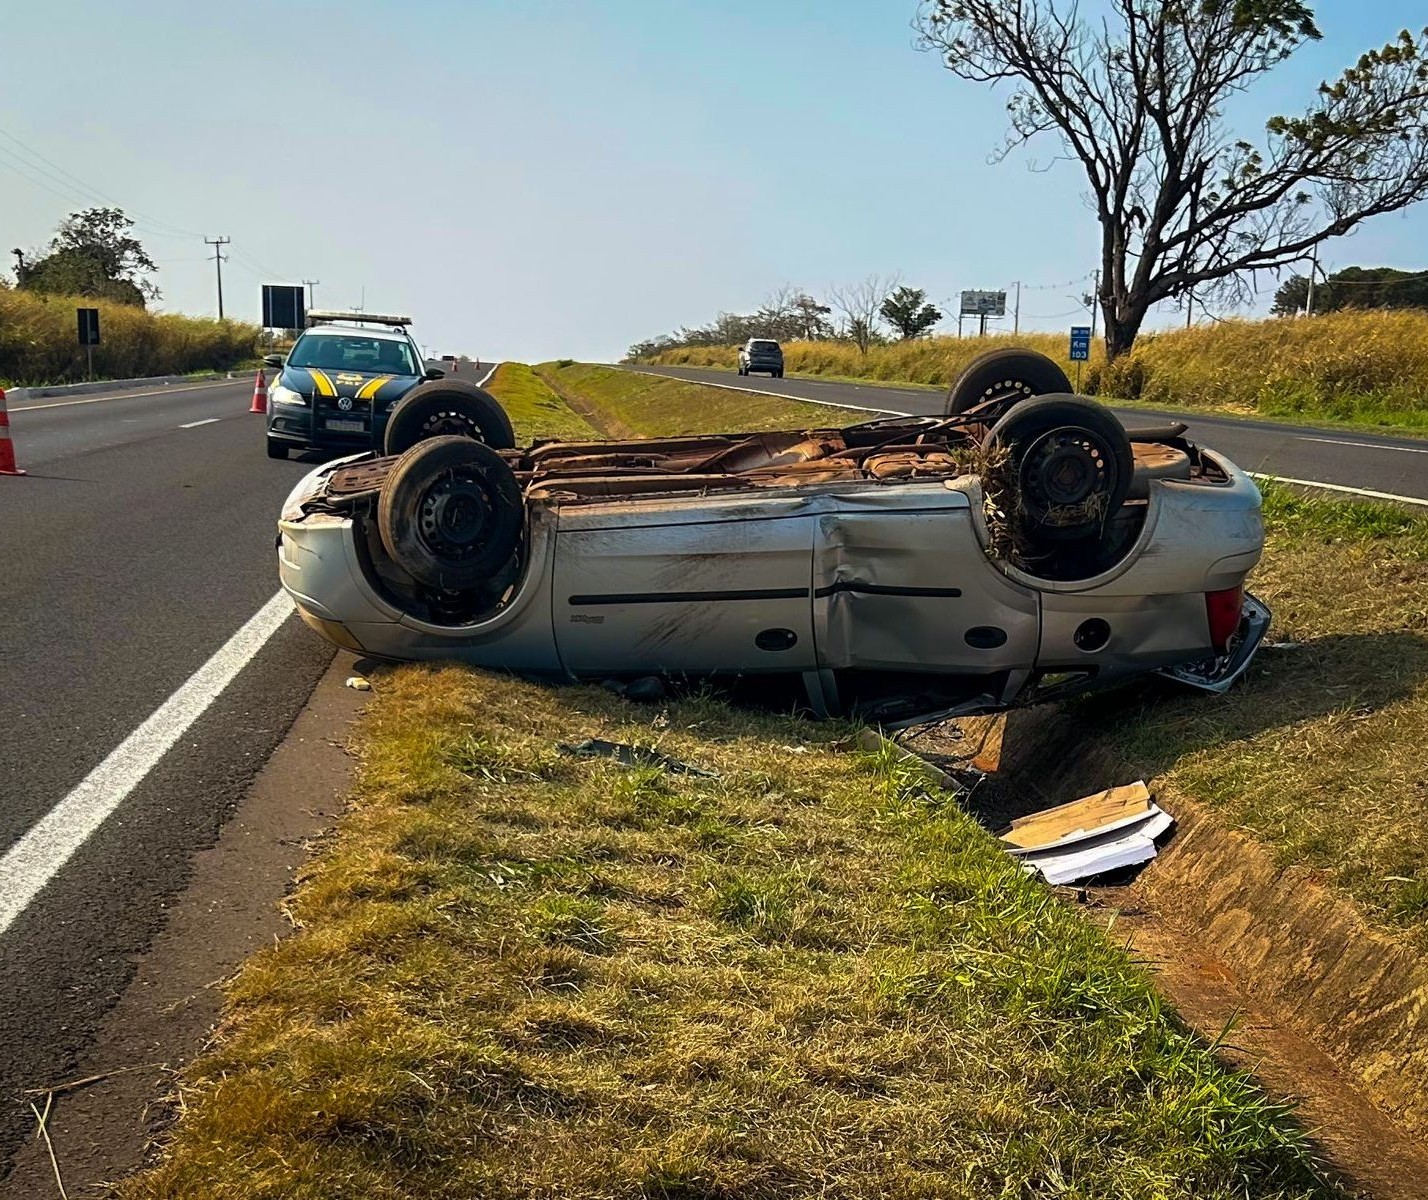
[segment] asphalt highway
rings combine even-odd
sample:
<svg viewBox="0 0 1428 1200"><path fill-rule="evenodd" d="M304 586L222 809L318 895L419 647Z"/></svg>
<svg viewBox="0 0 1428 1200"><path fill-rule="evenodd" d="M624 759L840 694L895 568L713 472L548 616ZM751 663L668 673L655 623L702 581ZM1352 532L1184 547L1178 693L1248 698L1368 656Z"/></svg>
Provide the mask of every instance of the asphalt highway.
<svg viewBox="0 0 1428 1200"><path fill-rule="evenodd" d="M262 417L249 414L253 375L232 381L15 402L9 413L21 477L0 477L0 1192L10 1153L34 1120L16 1098L21 1089L63 1081L164 918L166 901L185 884L193 853L214 841L223 820L291 723L333 656L333 649L276 606L275 520L283 497L320 457L275 461L265 455ZM11 866L58 804L86 796L118 758L107 779L128 778L121 802L55 871ZM232 677L165 750L145 734L162 708L198 711L190 688L223 649ZM257 642L236 651L224 645L266 608L270 615ZM40 884L26 903L17 877ZM62 821L53 838L75 837Z"/></svg>
<svg viewBox="0 0 1428 1200"><path fill-rule="evenodd" d="M1378 493L1428 502L1428 441L1205 415L1200 413L1125 409L1117 412L1127 427L1144 427L1179 419L1189 424L1188 436L1199 444L1224 453L1243 469L1294 481L1316 483L1353 492ZM871 407L921 415L941 415L945 395L939 391L796 378L772 379L762 376L741 377L731 371L653 366L638 369L704 383L712 383L851 407Z"/></svg>

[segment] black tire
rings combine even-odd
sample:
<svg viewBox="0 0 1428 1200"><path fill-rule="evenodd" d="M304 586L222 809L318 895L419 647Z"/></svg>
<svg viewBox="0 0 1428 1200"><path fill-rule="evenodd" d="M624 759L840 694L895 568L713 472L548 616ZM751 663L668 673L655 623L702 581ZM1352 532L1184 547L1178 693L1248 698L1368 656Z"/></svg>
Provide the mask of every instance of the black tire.
<svg viewBox="0 0 1428 1200"><path fill-rule="evenodd" d="M289 446L285 443L269 437L266 441L266 448L267 456L271 459L279 459L286 460L289 456Z"/></svg>
<svg viewBox="0 0 1428 1200"><path fill-rule="evenodd" d="M1095 536L1127 497L1135 469L1130 441L1115 414L1095 401L1067 394L1053 394L1020 401L998 421L987 439L987 449L1005 448L1009 453L1010 478L1014 480L1017 498L1015 505L1023 534L1034 540L1066 541Z"/></svg>
<svg viewBox="0 0 1428 1200"><path fill-rule="evenodd" d="M424 440L403 454L386 478L378 502L378 525L382 544L394 562L422 584L445 591L469 590L487 581L509 562L519 543L524 525L524 500L513 473L495 451L474 439L460 436L441 436Z"/></svg>
<svg viewBox="0 0 1428 1200"><path fill-rule="evenodd" d="M784 378L784 369L780 369L774 373L774 377L780 379Z"/></svg>
<svg viewBox="0 0 1428 1200"><path fill-rule="evenodd" d="M1007 407L1035 396L1071 393L1070 380L1054 361L1036 352L1019 349L1001 349L985 353L972 361L950 387L944 409L944 415L960 415L989 401L998 401Z"/></svg>
<svg viewBox="0 0 1428 1200"><path fill-rule="evenodd" d="M475 385L463 380L446 378L422 383L401 399L389 417L383 441L384 452L388 455L400 455L427 438L451 435L473 438L495 449L509 449L515 446L514 432L509 418L494 397Z"/></svg>

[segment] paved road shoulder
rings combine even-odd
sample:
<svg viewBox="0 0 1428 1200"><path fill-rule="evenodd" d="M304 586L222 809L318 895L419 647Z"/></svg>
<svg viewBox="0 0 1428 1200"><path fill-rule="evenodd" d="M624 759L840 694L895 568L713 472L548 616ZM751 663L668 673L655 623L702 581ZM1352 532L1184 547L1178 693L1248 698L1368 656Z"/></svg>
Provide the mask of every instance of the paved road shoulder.
<svg viewBox="0 0 1428 1200"><path fill-rule="evenodd" d="M164 927L138 962L133 978L101 1025L93 1046L79 1059L68 1078L103 1077L85 1087L56 1093L47 1125L68 1192L75 1196L140 1166L178 1069L200 1052L220 1014L222 994L216 983L228 977L249 954L290 930L279 909L312 840L325 831L340 810L350 783L352 762L345 748L349 727L362 704L362 694L342 686L351 669L351 656L339 655L224 828L216 844L195 857L191 884L172 902ZM32 1140L17 1153L11 1174L0 1185L0 1196L18 1198L55 1194L53 1169L43 1143ZM48 1087L66 1080L36 1079L31 1087ZM32 1096L43 1112L46 1097Z"/></svg>

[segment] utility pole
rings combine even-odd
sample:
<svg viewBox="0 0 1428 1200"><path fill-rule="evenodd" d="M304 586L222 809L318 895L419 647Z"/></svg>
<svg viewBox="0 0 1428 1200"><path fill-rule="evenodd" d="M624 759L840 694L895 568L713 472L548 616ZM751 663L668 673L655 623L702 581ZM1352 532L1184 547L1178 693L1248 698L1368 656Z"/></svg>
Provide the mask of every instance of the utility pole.
<svg viewBox="0 0 1428 1200"><path fill-rule="evenodd" d="M1189 290L1187 293L1186 310L1187 308L1186 325L1187 331L1191 326L1193 307L1193 290Z"/></svg>
<svg viewBox="0 0 1428 1200"><path fill-rule="evenodd" d="M1019 316L1020 304L1021 282L1016 280L1015 285L1014 331L1014 334L1019 334Z"/></svg>
<svg viewBox="0 0 1428 1200"><path fill-rule="evenodd" d="M302 283L308 288L308 295L307 306L310 311L314 306L314 294L313 289L322 282L320 281L303 279Z"/></svg>
<svg viewBox="0 0 1428 1200"><path fill-rule="evenodd" d="M217 279L218 318L221 322L224 318L221 266L224 257L221 251L221 247L230 243L232 238L224 236L212 239L204 238L205 244L214 246L214 257Z"/></svg>
<svg viewBox="0 0 1428 1200"><path fill-rule="evenodd" d="M1099 298L1100 269L1096 268L1094 275L1093 290L1091 296L1091 312L1092 316L1091 335L1093 341L1096 335Z"/></svg>
<svg viewBox="0 0 1428 1200"><path fill-rule="evenodd" d="M1311 267L1307 291L1306 316L1312 315L1313 310L1315 282L1318 269L1318 262L1317 255L1318 243L1315 243L1312 250Z"/></svg>

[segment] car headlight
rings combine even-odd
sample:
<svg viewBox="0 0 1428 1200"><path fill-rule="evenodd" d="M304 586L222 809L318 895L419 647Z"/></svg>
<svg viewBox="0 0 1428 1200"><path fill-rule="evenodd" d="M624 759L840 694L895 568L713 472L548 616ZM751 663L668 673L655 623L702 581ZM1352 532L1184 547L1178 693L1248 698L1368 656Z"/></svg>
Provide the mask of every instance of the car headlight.
<svg viewBox="0 0 1428 1200"><path fill-rule="evenodd" d="M309 403L306 398L296 391L281 385L276 385L271 389L270 398L273 404L293 406L305 406Z"/></svg>

